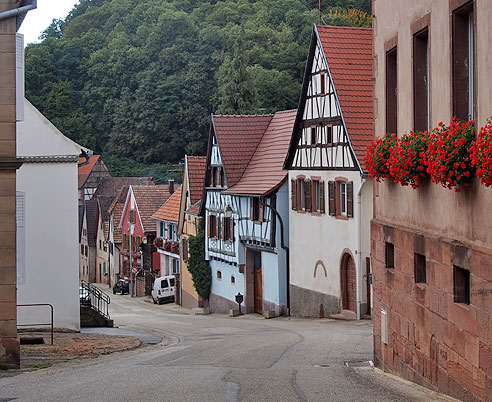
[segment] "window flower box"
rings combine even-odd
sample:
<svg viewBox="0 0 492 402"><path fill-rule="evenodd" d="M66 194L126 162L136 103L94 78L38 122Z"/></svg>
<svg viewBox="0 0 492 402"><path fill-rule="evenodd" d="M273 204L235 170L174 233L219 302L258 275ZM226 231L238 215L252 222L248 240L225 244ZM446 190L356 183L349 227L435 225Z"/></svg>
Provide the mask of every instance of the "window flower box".
<svg viewBox="0 0 492 402"><path fill-rule="evenodd" d="M461 191L461 186L466 187L470 186L475 170L471 163L470 150L475 138L475 126L473 121L462 122L454 118L448 126L441 122L434 128L429 136L428 147L425 156L425 162L427 166L427 170L433 182L440 183L444 188L453 189L457 192Z"/></svg>
<svg viewBox="0 0 492 402"><path fill-rule="evenodd" d="M425 154L427 147L429 136L429 132L415 132L411 131L409 134L405 134L401 139L397 139L392 148L388 163L390 174L395 183L399 183L403 186L410 186L415 189L419 187L419 181L427 176L425 161Z"/></svg>
<svg viewBox="0 0 492 402"><path fill-rule="evenodd" d="M471 148L470 153L471 163L477 169L476 173L482 184L488 187L492 186L492 121L489 120L485 126L481 128L476 140Z"/></svg>
<svg viewBox="0 0 492 402"><path fill-rule="evenodd" d="M382 138L378 138L374 141L371 142L366 151L364 161L370 177L375 178L379 182L390 177L389 160L391 154L391 150L398 141L396 134L387 134Z"/></svg>

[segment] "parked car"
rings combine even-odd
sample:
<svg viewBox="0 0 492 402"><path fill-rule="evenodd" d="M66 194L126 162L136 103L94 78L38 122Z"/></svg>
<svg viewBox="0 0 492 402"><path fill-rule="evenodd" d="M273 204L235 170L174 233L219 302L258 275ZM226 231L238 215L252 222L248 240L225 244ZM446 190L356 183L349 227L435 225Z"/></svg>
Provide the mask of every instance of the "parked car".
<svg viewBox="0 0 492 402"><path fill-rule="evenodd" d="M124 293L129 294L129 280L127 279L119 279L113 288L113 294L120 293L123 295Z"/></svg>
<svg viewBox="0 0 492 402"><path fill-rule="evenodd" d="M175 278L172 274L168 276L160 277L155 279L153 286L152 293L152 297L154 304L161 304L166 301L174 301L175 297Z"/></svg>
<svg viewBox="0 0 492 402"><path fill-rule="evenodd" d="M91 301L90 296L87 290L81 286L79 286L79 292L80 304L83 305L91 305Z"/></svg>

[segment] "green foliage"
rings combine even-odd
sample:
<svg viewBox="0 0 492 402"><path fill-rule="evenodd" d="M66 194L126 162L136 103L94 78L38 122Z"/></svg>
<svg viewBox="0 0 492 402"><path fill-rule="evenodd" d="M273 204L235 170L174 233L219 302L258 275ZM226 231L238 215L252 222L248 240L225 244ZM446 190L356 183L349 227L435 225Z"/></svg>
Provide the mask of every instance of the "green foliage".
<svg viewBox="0 0 492 402"><path fill-rule="evenodd" d="M189 252L190 254L188 262L188 269L192 276L193 283L198 295L204 299L208 299L210 294L211 282L211 270L208 262L205 258L205 228L204 219L200 217L197 230L197 235L189 238Z"/></svg>
<svg viewBox="0 0 492 402"><path fill-rule="evenodd" d="M185 153L199 155L205 153L211 112L244 113L268 113L297 107L298 100L313 23L317 22L317 1L309 0L81 0L64 20L54 20L42 35L43 41L26 47L26 97L64 133L74 140L98 153L115 156L116 172L138 171L142 165L164 166L178 164ZM322 0L325 14L333 7L360 7L363 11L370 12L370 0ZM350 18L336 17L335 24L355 24Z"/></svg>

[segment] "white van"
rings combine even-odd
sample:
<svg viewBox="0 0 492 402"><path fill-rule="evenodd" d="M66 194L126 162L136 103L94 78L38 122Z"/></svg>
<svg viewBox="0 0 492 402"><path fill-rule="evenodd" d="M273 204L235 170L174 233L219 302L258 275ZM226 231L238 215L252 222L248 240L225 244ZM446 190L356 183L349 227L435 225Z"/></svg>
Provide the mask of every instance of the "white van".
<svg viewBox="0 0 492 402"><path fill-rule="evenodd" d="M161 304L165 301L174 301L175 295L175 278L172 274L168 276L160 277L155 279L153 286L152 293L152 297L154 304Z"/></svg>

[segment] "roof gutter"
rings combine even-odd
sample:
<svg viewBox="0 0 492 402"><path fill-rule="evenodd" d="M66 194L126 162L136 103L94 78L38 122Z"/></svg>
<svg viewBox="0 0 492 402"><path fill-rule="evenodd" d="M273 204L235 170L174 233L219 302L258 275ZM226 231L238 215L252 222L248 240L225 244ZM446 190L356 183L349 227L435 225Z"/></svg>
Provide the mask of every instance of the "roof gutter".
<svg viewBox="0 0 492 402"><path fill-rule="evenodd" d="M8 10L0 13L0 20L3 20L8 18L15 17L19 16L37 8L37 0L31 0L31 4L14 9Z"/></svg>

